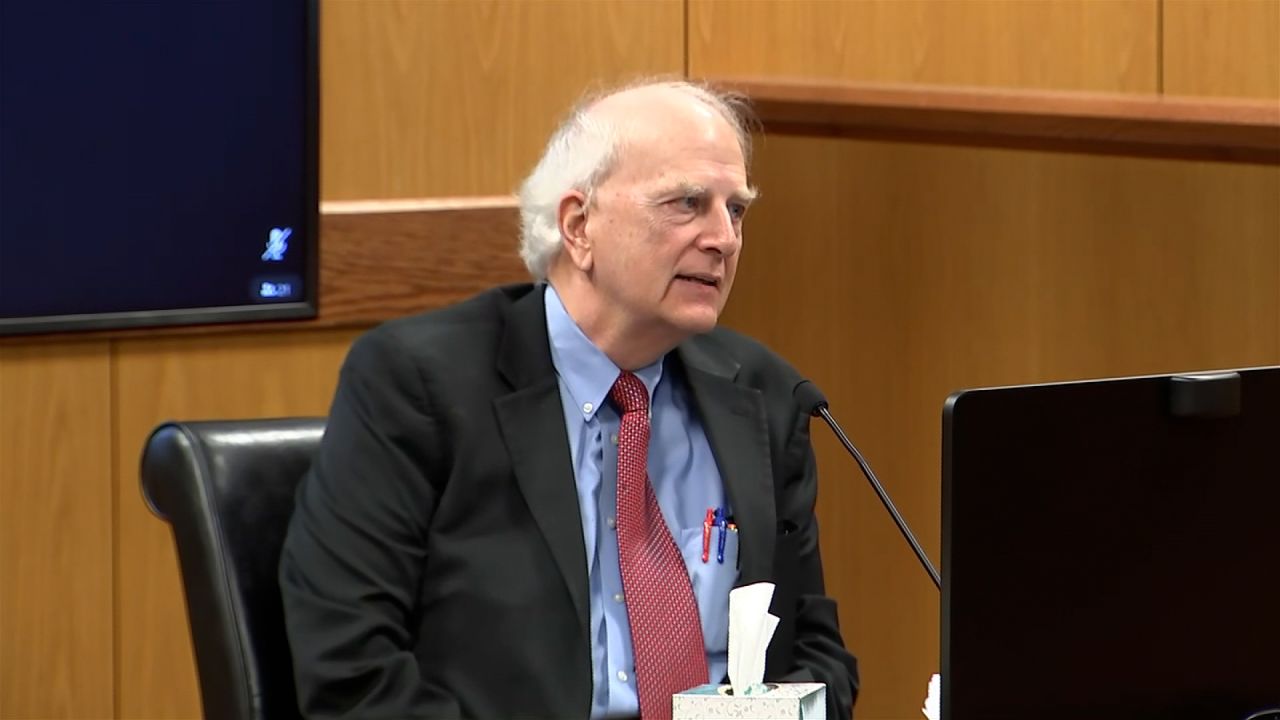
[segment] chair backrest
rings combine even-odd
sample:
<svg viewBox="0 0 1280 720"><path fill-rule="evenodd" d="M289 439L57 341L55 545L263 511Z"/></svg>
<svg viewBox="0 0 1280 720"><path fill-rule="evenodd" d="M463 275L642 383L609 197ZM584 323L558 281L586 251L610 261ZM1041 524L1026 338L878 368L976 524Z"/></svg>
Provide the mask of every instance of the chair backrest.
<svg viewBox="0 0 1280 720"><path fill-rule="evenodd" d="M153 512L170 523L176 543L197 664L204 717L232 720L273 720L299 718L277 574L281 548L294 505L294 490L309 466L324 431L323 418L282 419L164 423L153 431L144 448L141 466L142 491Z"/></svg>

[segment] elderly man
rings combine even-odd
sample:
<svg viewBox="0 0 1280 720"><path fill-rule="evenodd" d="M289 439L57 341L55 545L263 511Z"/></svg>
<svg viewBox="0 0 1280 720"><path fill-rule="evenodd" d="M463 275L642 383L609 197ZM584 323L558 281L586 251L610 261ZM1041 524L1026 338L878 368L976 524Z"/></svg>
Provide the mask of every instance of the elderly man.
<svg viewBox="0 0 1280 720"><path fill-rule="evenodd" d="M746 211L755 194L746 177L750 135L735 102L692 84L673 82L633 86L584 104L558 131L521 192L522 255L538 283L496 289L450 308L387 323L358 339L345 363L320 452L300 490L279 570L301 708L308 717L382 718L671 716L671 693L726 676L728 592L737 584L776 582L772 612L781 618L767 661L767 680L826 682L831 718L849 717L857 690L857 668L839 633L835 603L824 595L815 519L816 476L806 413L791 400L799 374L761 345L715 325L733 284Z"/></svg>

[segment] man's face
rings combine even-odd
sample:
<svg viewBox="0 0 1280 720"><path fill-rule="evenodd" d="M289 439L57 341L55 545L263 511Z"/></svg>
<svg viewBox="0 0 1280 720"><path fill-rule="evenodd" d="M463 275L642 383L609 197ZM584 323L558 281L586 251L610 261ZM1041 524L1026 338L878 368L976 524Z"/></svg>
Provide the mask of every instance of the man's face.
<svg viewBox="0 0 1280 720"><path fill-rule="evenodd" d="M618 329L671 344L713 328L729 296L742 243L742 220L754 193L748 186L742 153L732 127L715 112L698 104L692 111L654 119L639 138L623 146L614 171L598 188L587 214L586 237L591 246L593 282L604 305L599 311Z"/></svg>

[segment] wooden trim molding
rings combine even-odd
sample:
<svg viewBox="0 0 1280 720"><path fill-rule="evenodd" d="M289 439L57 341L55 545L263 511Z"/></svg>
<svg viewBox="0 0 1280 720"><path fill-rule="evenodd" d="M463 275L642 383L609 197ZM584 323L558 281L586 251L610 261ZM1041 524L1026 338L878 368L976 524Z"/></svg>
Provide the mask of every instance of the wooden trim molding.
<svg viewBox="0 0 1280 720"><path fill-rule="evenodd" d="M1272 100L1245 100L982 88L857 84L802 79L706 78L712 85L746 94L768 133L776 133L929 143L1268 164L1280 164L1280 102Z"/></svg>

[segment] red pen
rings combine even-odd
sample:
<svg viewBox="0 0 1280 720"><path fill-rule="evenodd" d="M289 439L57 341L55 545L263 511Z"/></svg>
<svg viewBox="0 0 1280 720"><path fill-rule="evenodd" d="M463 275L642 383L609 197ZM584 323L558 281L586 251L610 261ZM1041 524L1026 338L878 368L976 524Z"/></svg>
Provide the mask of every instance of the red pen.
<svg viewBox="0 0 1280 720"><path fill-rule="evenodd" d="M709 560L710 548L711 528L714 521L714 508L708 508L705 517L703 527L702 562L706 564Z"/></svg>

